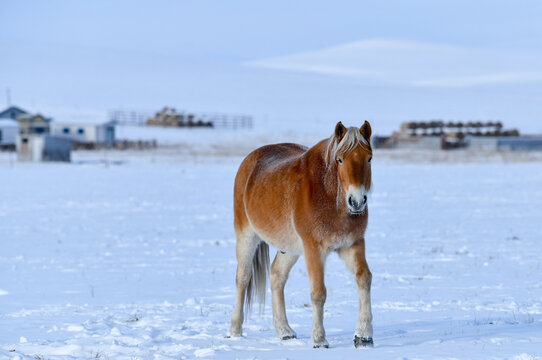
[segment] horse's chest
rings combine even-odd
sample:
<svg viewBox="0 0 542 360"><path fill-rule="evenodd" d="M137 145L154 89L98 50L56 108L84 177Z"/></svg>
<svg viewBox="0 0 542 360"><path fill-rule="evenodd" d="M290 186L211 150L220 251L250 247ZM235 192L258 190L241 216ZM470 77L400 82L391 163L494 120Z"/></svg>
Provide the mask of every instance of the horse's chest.
<svg viewBox="0 0 542 360"><path fill-rule="evenodd" d="M357 239L356 235L354 234L346 234L342 235L338 235L332 236L328 239L326 246L327 247L329 251L334 251L339 249L348 248L352 246Z"/></svg>

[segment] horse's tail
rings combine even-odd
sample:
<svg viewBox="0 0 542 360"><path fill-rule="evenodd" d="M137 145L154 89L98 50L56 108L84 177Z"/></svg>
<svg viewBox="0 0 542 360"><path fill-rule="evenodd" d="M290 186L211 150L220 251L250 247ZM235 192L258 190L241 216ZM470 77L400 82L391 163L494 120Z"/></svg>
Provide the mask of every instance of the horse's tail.
<svg viewBox="0 0 542 360"><path fill-rule="evenodd" d="M269 250L268 244L263 241L260 241L253 258L252 269L252 275L247 288L246 293L245 313L247 314L251 311L253 298L257 295L259 302L259 310L261 314L265 306L265 300L267 287L266 284L270 265Z"/></svg>

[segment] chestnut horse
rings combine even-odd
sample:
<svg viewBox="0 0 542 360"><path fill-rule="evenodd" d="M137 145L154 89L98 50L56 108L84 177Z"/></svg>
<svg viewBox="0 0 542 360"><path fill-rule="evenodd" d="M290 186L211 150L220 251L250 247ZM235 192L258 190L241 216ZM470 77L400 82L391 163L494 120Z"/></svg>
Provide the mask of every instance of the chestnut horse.
<svg viewBox="0 0 542 360"><path fill-rule="evenodd" d="M341 122L337 124L333 135L310 148L288 143L264 146L255 150L244 159L237 173L234 188L234 223L237 239L236 253L238 262L236 277L237 295L229 336L242 336L243 308L246 299L246 311L250 310L253 296L258 295L261 305L265 300L267 273L269 269L269 243L279 250L271 266L270 277L272 293L272 305L274 325L279 338L283 340L295 338L296 334L288 324L285 308L284 289L289 273L301 254L304 254L309 278L313 315L312 341L314 347L328 347L323 324L323 309L326 298L326 288L324 284L324 265L327 255L336 251L355 275L359 294L359 313L354 339L355 346L372 346L372 317L370 299L370 290L372 275L366 262L364 236L368 219L367 194L371 186L371 169L372 149L370 144L371 130L370 124L366 121L360 128L352 127L347 129Z"/></svg>

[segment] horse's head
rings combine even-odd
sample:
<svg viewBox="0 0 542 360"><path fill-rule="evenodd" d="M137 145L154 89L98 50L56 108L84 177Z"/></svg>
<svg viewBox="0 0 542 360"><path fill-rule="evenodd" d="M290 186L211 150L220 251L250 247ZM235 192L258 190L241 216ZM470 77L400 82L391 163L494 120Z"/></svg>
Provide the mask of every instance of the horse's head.
<svg viewBox="0 0 542 360"><path fill-rule="evenodd" d="M371 130L369 122L365 121L361 128L351 127L347 129L341 122L337 123L334 136L330 141L330 145L328 148L328 159L329 163L335 162L337 167L339 187L343 190L336 195L343 196L347 207L348 213L355 215L361 214L365 211L367 203L367 195L371 186L371 171L372 149L370 144ZM338 198L337 201L343 201L343 199Z"/></svg>

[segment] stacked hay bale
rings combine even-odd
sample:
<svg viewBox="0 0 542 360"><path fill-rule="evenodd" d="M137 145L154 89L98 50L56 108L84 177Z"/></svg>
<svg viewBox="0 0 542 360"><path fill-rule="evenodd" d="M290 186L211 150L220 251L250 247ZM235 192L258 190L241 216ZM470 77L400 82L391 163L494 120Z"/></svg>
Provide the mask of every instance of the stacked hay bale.
<svg viewBox="0 0 542 360"><path fill-rule="evenodd" d="M196 115L192 114L177 113L174 108L165 107L156 113L154 117L147 119L147 125L163 126L170 127L212 127L213 125L211 121L205 121L201 119L196 119Z"/></svg>

